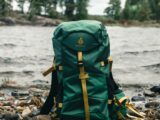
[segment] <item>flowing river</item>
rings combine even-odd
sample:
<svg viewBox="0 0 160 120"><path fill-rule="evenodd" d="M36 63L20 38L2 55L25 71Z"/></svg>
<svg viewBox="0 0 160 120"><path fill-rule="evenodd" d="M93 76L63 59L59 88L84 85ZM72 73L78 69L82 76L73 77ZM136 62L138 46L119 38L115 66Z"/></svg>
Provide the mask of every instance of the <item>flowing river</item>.
<svg viewBox="0 0 160 120"><path fill-rule="evenodd" d="M53 33L55 27L19 26L12 26L8 27L4 26L5 27L0 27L0 81L7 79L14 80L18 83L23 84L29 83L34 80L46 80L50 81L50 75L46 77L42 76L41 72L45 70L52 65L53 56L54 56L52 45L52 41L51 41ZM160 84L160 28L144 27L113 27L111 26L106 28L109 34L111 46L111 54L113 58L114 62L113 67L113 73L114 77L118 83L128 85L128 84L147 85L153 84L156 85Z"/></svg>

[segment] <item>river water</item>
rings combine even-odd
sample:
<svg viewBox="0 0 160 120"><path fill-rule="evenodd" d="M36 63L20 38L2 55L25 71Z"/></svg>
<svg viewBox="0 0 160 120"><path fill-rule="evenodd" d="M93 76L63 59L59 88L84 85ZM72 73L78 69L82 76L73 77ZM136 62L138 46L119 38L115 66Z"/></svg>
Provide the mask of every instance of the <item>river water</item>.
<svg viewBox="0 0 160 120"><path fill-rule="evenodd" d="M0 81L7 79L14 80L21 84L25 84L37 79L50 81L50 75L44 78L41 73L43 71L50 67L52 63L54 52L53 54L52 42L51 40L53 32L55 28L53 27L47 27L17 26L13 26L9 27L3 26L5 27L0 27ZM114 78L121 84L129 84L148 85L153 84L157 85L160 84L160 28L145 27L111 27L107 27L110 38L111 48L111 52L114 62L113 66L113 70Z"/></svg>

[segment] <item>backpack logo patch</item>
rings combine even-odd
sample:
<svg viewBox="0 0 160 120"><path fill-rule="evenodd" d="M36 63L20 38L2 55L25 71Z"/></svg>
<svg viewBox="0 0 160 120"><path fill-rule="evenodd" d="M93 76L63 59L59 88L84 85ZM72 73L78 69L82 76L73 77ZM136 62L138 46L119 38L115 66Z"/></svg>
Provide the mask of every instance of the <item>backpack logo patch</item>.
<svg viewBox="0 0 160 120"><path fill-rule="evenodd" d="M84 40L81 36L77 42L78 47L79 46L83 46L84 44Z"/></svg>

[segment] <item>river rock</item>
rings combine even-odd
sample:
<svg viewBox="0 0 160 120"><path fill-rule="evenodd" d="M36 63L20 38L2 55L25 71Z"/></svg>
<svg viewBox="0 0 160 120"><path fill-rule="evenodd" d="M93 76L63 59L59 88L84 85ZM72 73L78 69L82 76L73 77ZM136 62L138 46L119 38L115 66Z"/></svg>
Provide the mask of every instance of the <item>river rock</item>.
<svg viewBox="0 0 160 120"><path fill-rule="evenodd" d="M154 101L152 101L145 104L146 109L147 108L155 108L153 109L160 107L160 102Z"/></svg>
<svg viewBox="0 0 160 120"><path fill-rule="evenodd" d="M141 96L134 96L130 99L133 101L145 101L145 97Z"/></svg>
<svg viewBox="0 0 160 120"><path fill-rule="evenodd" d="M10 17L5 17L7 18L0 18L0 22L1 21L7 25L15 25L16 23L14 19Z"/></svg>
<svg viewBox="0 0 160 120"><path fill-rule="evenodd" d="M158 86L154 86L151 88L149 89L152 91L156 93L160 93L160 85Z"/></svg>
<svg viewBox="0 0 160 120"><path fill-rule="evenodd" d="M38 115L37 117L36 115L36 120L51 120L51 117L48 115Z"/></svg>
<svg viewBox="0 0 160 120"><path fill-rule="evenodd" d="M135 101L137 102L132 102L132 103L136 109L137 108L138 110L142 110L142 112L145 108L145 101Z"/></svg>
<svg viewBox="0 0 160 120"><path fill-rule="evenodd" d="M3 97L4 95L4 93L0 92L0 97Z"/></svg>
<svg viewBox="0 0 160 120"><path fill-rule="evenodd" d="M29 107L27 107L23 110L22 115L22 117L25 117L31 114L32 111L31 111Z"/></svg>
<svg viewBox="0 0 160 120"><path fill-rule="evenodd" d="M40 97L32 97L30 104L34 105L38 107L42 107L43 103L43 102Z"/></svg>
<svg viewBox="0 0 160 120"><path fill-rule="evenodd" d="M29 92L27 91L20 92L18 91L15 91L11 92L11 95L15 97L18 97L29 96Z"/></svg>
<svg viewBox="0 0 160 120"><path fill-rule="evenodd" d="M48 84L49 82L45 80L41 80L37 79L39 80L34 80L31 82L38 84Z"/></svg>
<svg viewBox="0 0 160 120"><path fill-rule="evenodd" d="M156 97L156 93L149 90L145 90L143 93L144 96L149 97Z"/></svg>
<svg viewBox="0 0 160 120"><path fill-rule="evenodd" d="M43 93L45 91L37 88L30 88L29 91L31 93Z"/></svg>
<svg viewBox="0 0 160 120"><path fill-rule="evenodd" d="M20 117L16 114L6 114L3 116L4 120L18 120L19 118Z"/></svg>

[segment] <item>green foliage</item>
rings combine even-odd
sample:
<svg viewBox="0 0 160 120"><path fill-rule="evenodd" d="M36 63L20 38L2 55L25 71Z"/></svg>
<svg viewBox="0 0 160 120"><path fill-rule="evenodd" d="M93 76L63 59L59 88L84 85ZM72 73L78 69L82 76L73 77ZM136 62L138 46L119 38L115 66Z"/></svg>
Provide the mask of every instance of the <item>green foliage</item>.
<svg viewBox="0 0 160 120"><path fill-rule="evenodd" d="M65 0L65 8L66 6L65 13L66 17L72 19L74 15L74 11L76 6L75 7L75 3L74 0Z"/></svg>
<svg viewBox="0 0 160 120"><path fill-rule="evenodd" d="M106 8L104 12L108 15L107 16L111 17L116 20L120 19L121 9L121 5L120 7L121 3L120 0L110 0L109 5L110 6Z"/></svg>
<svg viewBox="0 0 160 120"><path fill-rule="evenodd" d="M42 7L44 11L44 15L48 16L52 18L58 17L57 16L56 8L57 6L57 0L46 0L44 1L42 0L42 6L40 7Z"/></svg>
<svg viewBox="0 0 160 120"><path fill-rule="evenodd" d="M9 15L12 9L12 8L11 4L12 0L0 0L0 18L1 16L5 16Z"/></svg>
<svg viewBox="0 0 160 120"><path fill-rule="evenodd" d="M151 15L152 19L157 19L155 20L160 21L160 0L147 0L149 1L152 14Z"/></svg>
<svg viewBox="0 0 160 120"><path fill-rule="evenodd" d="M88 15L88 11L87 8L89 0L59 0L59 2L61 7L65 6L65 11L64 13L66 17L70 20L73 20L86 19Z"/></svg>
<svg viewBox="0 0 160 120"><path fill-rule="evenodd" d="M144 0L140 1L139 5L139 9L137 11L135 18L140 21L149 20L150 18L150 14L151 12L150 7L148 3L148 0Z"/></svg>
<svg viewBox="0 0 160 120"><path fill-rule="evenodd" d="M123 19L138 20L142 21L150 19L150 16L151 12L150 7L148 1L149 0L127 0L126 3L125 7L122 14Z"/></svg>
<svg viewBox="0 0 160 120"><path fill-rule="evenodd" d="M44 0L29 0L30 4L29 9L28 13L29 11L29 20L34 20L35 19L35 15L41 15L42 10L41 5L42 7L42 1Z"/></svg>
<svg viewBox="0 0 160 120"><path fill-rule="evenodd" d="M86 19L88 15L87 7L88 5L89 0L77 0L76 3L76 19Z"/></svg>
<svg viewBox="0 0 160 120"><path fill-rule="evenodd" d="M29 9L29 20L34 20L35 16L38 15L43 15L48 16L52 18L58 17L57 16L56 8L58 0L44 0L46 1L42 0L29 0L30 4Z"/></svg>

